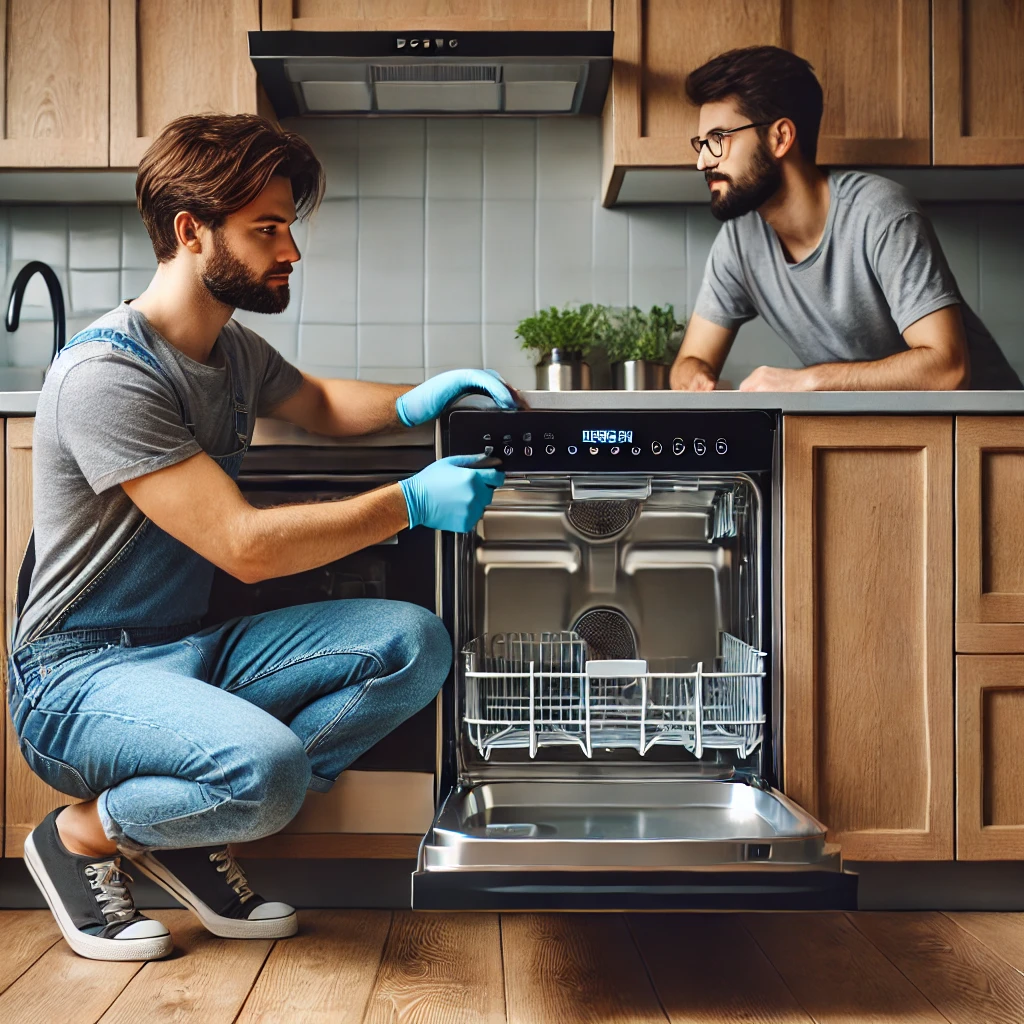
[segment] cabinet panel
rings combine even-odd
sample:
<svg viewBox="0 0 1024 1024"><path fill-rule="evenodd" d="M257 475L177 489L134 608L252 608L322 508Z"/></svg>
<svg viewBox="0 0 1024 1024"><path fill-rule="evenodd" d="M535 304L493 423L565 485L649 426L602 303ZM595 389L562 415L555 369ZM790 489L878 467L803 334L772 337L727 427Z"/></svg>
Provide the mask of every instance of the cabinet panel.
<svg viewBox="0 0 1024 1024"><path fill-rule="evenodd" d="M0 167L98 167L107 165L109 97L109 0L0 0L0 110L2 117L0 140Z"/></svg>
<svg viewBox="0 0 1024 1024"><path fill-rule="evenodd" d="M32 435L34 420L30 418L7 419L6 442L6 623L5 635L10 635L17 589L18 570L32 529ZM4 856L21 856L24 838L54 808L69 803L73 799L46 785L32 773L20 752L11 729L5 755L7 777L5 817Z"/></svg>
<svg viewBox="0 0 1024 1024"><path fill-rule="evenodd" d="M957 466L956 501L957 529L957 649L964 652L996 653L1024 651L1024 533L1021 529L1021 509L1024 505L1024 417L958 417L956 426Z"/></svg>
<svg viewBox="0 0 1024 1024"><path fill-rule="evenodd" d="M953 858L952 543L952 418L943 417L786 417L784 421L783 720L783 783L787 794L827 824L830 836L851 860L922 860Z"/></svg>
<svg viewBox="0 0 1024 1024"><path fill-rule="evenodd" d="M496 30L547 30L551 31L606 30L611 27L611 0L458 0L291 0L262 0L262 26L264 30L402 31L438 28L467 31Z"/></svg>
<svg viewBox="0 0 1024 1024"><path fill-rule="evenodd" d="M605 203L615 201L623 167L691 166L696 160L688 139L696 133L698 112L685 98L685 80L689 72L725 50L752 45L782 45L811 61L824 90L825 105L818 150L819 163L926 164L930 161L929 0L774 0L754 4L741 0L700 5L688 0L618 0L614 6L615 54L611 100L605 110L605 134L610 137L605 170Z"/></svg>
<svg viewBox="0 0 1024 1024"><path fill-rule="evenodd" d="M1024 657L996 656L959 656L957 660L956 700L957 714L957 857L963 860L993 860L1024 859L1024 760L1021 756L1021 738L1024 734Z"/></svg>
<svg viewBox="0 0 1024 1024"><path fill-rule="evenodd" d="M259 28L259 0L222 0L216 4L198 0L111 0L111 52L116 55L110 66L111 122L110 165L134 167L164 125L182 114L216 111L230 113L257 112L255 71L248 57L247 31ZM187 46L168 46L168 34L173 28L174 35L192 42Z"/></svg>
<svg viewBox="0 0 1024 1024"><path fill-rule="evenodd" d="M1024 164L1024 0L933 0L935 164L955 165Z"/></svg>

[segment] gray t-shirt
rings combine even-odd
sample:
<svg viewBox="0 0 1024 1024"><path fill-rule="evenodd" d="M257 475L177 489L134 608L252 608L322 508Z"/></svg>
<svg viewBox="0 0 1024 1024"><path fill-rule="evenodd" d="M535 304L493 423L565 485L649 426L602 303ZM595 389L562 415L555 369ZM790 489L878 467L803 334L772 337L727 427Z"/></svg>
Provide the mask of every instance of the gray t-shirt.
<svg viewBox="0 0 1024 1024"><path fill-rule="evenodd" d="M19 643L50 622L109 561L140 525L144 517L119 484L170 466L203 451L215 457L237 450L229 369L225 353L230 347L249 408L250 435L256 414L263 415L299 389L303 376L261 337L232 319L222 330L205 365L190 358L160 336L145 317L125 302L89 326L121 332L143 346L172 381L142 360L102 340L80 342L62 353L49 371L39 398L34 431L33 488L36 565L15 642ZM195 436L186 428L179 396L185 398L194 422Z"/></svg>
<svg viewBox="0 0 1024 1024"><path fill-rule="evenodd" d="M829 174L831 198L824 234L816 250L797 264L787 262L777 234L756 211L724 223L713 245L693 312L725 328L735 328L759 314L791 347L803 364L877 360L909 349L901 334L910 325L930 313L953 304L961 304L970 361L970 388L977 390L1021 389L1021 381L984 325L963 300L929 220L905 188L881 176L855 171L842 171Z"/></svg>

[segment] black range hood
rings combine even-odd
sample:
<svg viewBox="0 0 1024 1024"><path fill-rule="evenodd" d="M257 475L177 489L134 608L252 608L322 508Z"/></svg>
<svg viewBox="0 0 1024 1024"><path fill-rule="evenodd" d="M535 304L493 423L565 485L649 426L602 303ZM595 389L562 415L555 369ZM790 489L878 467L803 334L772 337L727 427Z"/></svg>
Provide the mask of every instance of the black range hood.
<svg viewBox="0 0 1024 1024"><path fill-rule="evenodd" d="M420 31L412 32L347 32L249 31L249 54L278 117L387 115L396 116L506 116L599 115L602 110L611 74L613 35L612 31L538 32L495 31L489 32Z"/></svg>

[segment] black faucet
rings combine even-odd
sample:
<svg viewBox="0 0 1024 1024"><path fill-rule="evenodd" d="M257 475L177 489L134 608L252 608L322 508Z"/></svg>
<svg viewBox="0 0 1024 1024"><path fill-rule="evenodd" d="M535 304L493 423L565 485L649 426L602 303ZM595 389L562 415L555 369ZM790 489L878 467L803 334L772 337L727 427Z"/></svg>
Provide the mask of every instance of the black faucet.
<svg viewBox="0 0 1024 1024"><path fill-rule="evenodd" d="M66 339L66 327L64 301L60 282L54 270L46 263L35 260L28 263L19 271L13 284L6 316L6 331L11 332L18 330L23 299L29 279L37 272L41 274L48 288L52 310L54 334L52 361L64 347Z"/></svg>

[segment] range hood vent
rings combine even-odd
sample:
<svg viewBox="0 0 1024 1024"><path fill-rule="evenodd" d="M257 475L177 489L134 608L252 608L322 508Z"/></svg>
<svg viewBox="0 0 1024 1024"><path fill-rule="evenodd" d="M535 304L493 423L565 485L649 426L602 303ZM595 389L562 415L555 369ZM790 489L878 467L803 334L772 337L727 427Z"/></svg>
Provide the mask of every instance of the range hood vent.
<svg viewBox="0 0 1024 1024"><path fill-rule="evenodd" d="M501 115L522 116L600 114L611 74L612 32L293 32L249 32L250 56L278 117L381 115Z"/></svg>

